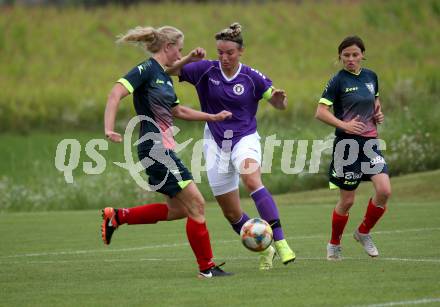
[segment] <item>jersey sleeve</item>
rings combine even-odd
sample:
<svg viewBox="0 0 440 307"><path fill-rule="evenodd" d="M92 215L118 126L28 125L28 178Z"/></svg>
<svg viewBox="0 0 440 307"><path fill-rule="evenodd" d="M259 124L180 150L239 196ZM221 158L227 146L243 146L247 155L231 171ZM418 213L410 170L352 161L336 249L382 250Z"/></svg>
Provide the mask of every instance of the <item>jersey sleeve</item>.
<svg viewBox="0 0 440 307"><path fill-rule="evenodd" d="M375 97L379 97L379 84L377 74L374 73L375 87Z"/></svg>
<svg viewBox="0 0 440 307"><path fill-rule="evenodd" d="M254 95L259 101L261 98L265 98L267 100L271 98L272 88L272 80L267 77L256 69L250 68L250 72L249 75L254 83L255 89Z"/></svg>
<svg viewBox="0 0 440 307"><path fill-rule="evenodd" d="M148 82L151 70L151 64L147 62L140 64L129 71L124 77L120 78L117 82L122 84L131 94L141 85L147 82Z"/></svg>
<svg viewBox="0 0 440 307"><path fill-rule="evenodd" d="M331 79L330 79L325 88L323 92L322 96L319 101L319 103L326 104L324 105L332 106L336 100L337 98L339 87L338 80L337 76L335 76Z"/></svg>
<svg viewBox="0 0 440 307"><path fill-rule="evenodd" d="M174 102L171 106L172 108L180 104L180 102L179 98L175 95L174 96Z"/></svg>
<svg viewBox="0 0 440 307"><path fill-rule="evenodd" d="M174 93L173 101L175 101L171 104L171 108L173 108L180 104L180 101L175 92ZM167 82L171 82L171 84L173 87L174 89L174 85L173 85L174 83L172 78L169 78L171 79Z"/></svg>
<svg viewBox="0 0 440 307"><path fill-rule="evenodd" d="M213 66L213 62L208 60L202 60L200 61L199 61L187 64L181 69L179 77L179 82L181 82L185 81L190 83L194 85L197 85L204 74Z"/></svg>

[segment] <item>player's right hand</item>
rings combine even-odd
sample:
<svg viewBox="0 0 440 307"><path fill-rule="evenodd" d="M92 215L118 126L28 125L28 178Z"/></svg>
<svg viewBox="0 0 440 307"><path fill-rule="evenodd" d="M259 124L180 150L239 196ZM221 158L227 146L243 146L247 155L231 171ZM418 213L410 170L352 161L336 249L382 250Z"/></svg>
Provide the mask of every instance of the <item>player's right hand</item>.
<svg viewBox="0 0 440 307"><path fill-rule="evenodd" d="M214 115L213 120L214 121L223 121L232 117L232 113L228 111L224 110Z"/></svg>
<svg viewBox="0 0 440 307"><path fill-rule="evenodd" d="M206 56L206 52L204 48L198 47L194 49L188 54L191 62L196 62L201 60Z"/></svg>
<svg viewBox="0 0 440 307"><path fill-rule="evenodd" d="M112 131L107 131L105 134L107 139L113 142L118 143L122 142L123 138L122 137L119 133Z"/></svg>
<svg viewBox="0 0 440 307"><path fill-rule="evenodd" d="M384 121L384 115L381 110L381 105L379 104L378 103L375 107L374 119L377 124L382 124Z"/></svg>
<svg viewBox="0 0 440 307"><path fill-rule="evenodd" d="M361 135L364 131L366 127L366 124L360 121L360 117L358 114L357 116L348 122L345 122L343 129L348 133L351 134Z"/></svg>

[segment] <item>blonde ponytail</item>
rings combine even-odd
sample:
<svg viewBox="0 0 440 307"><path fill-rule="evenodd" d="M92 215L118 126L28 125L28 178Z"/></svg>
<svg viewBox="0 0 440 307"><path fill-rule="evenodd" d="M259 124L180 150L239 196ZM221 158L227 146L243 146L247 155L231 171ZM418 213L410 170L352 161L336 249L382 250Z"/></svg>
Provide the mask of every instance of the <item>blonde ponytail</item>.
<svg viewBox="0 0 440 307"><path fill-rule="evenodd" d="M123 43L127 42L142 46L147 51L151 53L155 53L159 51L165 43L170 43L175 44L179 39L183 39L184 37L183 33L175 27L168 26L164 26L157 29L150 27L144 27L138 26L133 29L128 30L126 34L120 35L118 37L117 43Z"/></svg>

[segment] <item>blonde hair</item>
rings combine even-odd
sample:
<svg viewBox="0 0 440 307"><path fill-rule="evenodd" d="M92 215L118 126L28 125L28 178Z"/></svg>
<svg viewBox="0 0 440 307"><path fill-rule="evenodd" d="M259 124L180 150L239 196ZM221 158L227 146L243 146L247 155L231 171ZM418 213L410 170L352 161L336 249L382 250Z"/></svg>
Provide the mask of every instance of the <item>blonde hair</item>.
<svg viewBox="0 0 440 307"><path fill-rule="evenodd" d="M175 44L181 39L183 40L184 36L183 32L176 28L171 26L163 26L159 28L137 26L133 29L128 30L126 34L119 35L118 38L117 43L122 43L127 42L136 44L141 46L147 51L153 53L159 52L163 45L167 43Z"/></svg>
<svg viewBox="0 0 440 307"><path fill-rule="evenodd" d="M243 45L243 39L241 34L242 30L242 29L241 25L237 22L232 23L228 28L224 29L216 34L215 37L216 40L224 40L236 42L241 48Z"/></svg>

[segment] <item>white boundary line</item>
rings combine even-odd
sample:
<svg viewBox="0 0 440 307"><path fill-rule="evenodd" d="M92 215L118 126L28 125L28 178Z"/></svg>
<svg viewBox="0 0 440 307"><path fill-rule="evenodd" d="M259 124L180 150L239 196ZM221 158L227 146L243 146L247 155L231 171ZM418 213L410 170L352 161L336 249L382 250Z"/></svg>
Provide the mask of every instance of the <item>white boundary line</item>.
<svg viewBox="0 0 440 307"><path fill-rule="evenodd" d="M391 302L374 304L366 305L362 305L350 306L353 307L386 307L390 306L407 305L415 305L431 303L440 302L440 298L424 298L422 299L415 300L409 301L403 301Z"/></svg>
<svg viewBox="0 0 440 307"><path fill-rule="evenodd" d="M51 264L74 263L79 262L83 263L87 262L91 263L98 262L137 262L148 261L155 262L159 261L170 262L177 262L191 260L194 258L184 258L149 258L127 259L82 259L60 260L42 260L20 261L4 261L0 260L0 265L11 264ZM436 259L436 258L381 258L356 257L344 257L344 260L357 261L386 261L409 262L417 262L436 263L440 263L440 258ZM231 257L225 256L227 257L222 257L222 260L254 260L257 256L247 256ZM297 261L324 261L327 259L324 257L297 257Z"/></svg>
<svg viewBox="0 0 440 307"><path fill-rule="evenodd" d="M169 244L151 245L127 248L113 249L106 249L84 250L63 251L55 252L36 252L32 253L20 254L8 255L0 256L0 259L5 259L25 257L57 256L70 255L80 255L84 254L105 253L109 253L126 252L143 250L150 249L168 248L185 247L190 244L186 243L175 243ZM436 231L440 230L440 227L434 227L432 228L421 228L398 230L380 231L372 232L372 234L379 234L377 235L388 234L404 233L413 232L419 232ZM324 238L328 236L328 234L315 234L317 235L297 236L286 237L286 239L297 240L303 240L319 238ZM239 240L223 240L219 241L215 241L216 244L224 244L237 243ZM400 259L398 258L388 258L389 260L394 259ZM410 259L407 261L415 261ZM343 259L349 259L348 257ZM387 259L386 257L381 259ZM400 261L406 261L404 259Z"/></svg>
<svg viewBox="0 0 440 307"><path fill-rule="evenodd" d="M427 262L436 263L440 263L440 259L432 258L421 258L417 259L405 258L400 258L390 257L388 258L380 258L380 260L388 261L392 261L409 262Z"/></svg>

